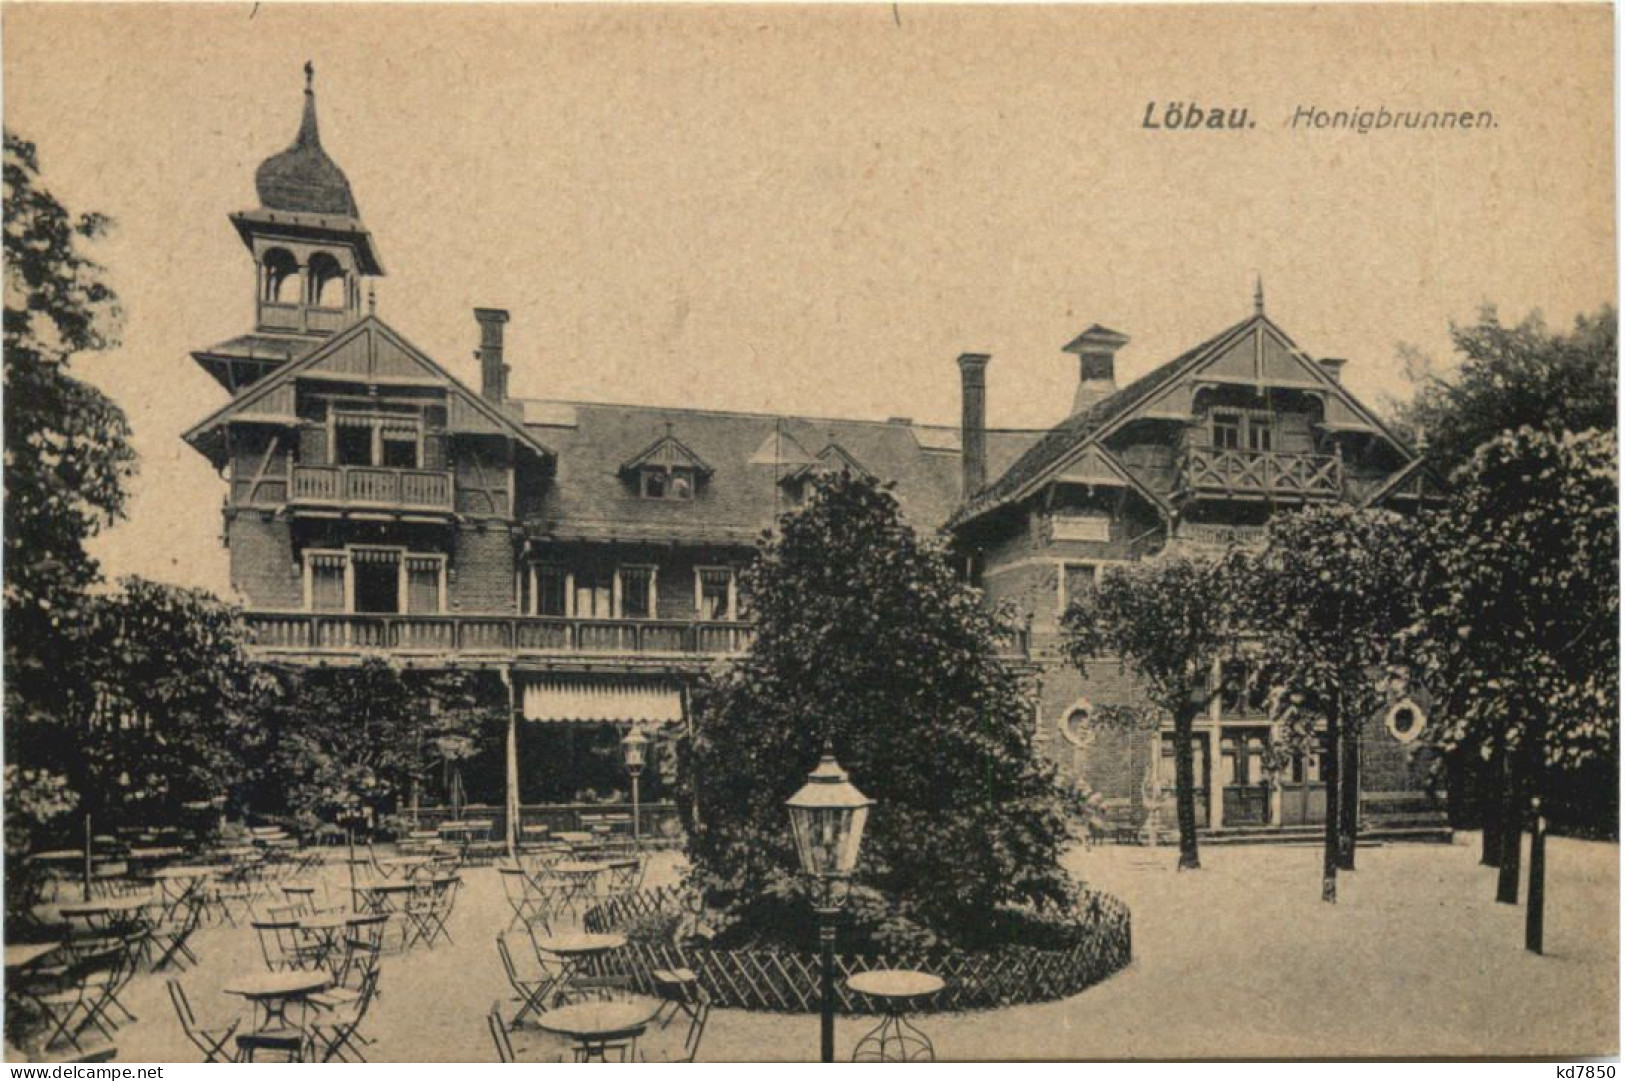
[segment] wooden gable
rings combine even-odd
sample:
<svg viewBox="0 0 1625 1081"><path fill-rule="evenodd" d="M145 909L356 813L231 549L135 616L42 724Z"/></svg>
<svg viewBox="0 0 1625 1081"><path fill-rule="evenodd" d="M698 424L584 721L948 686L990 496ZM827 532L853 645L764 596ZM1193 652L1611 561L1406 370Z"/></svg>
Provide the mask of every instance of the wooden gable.
<svg viewBox="0 0 1625 1081"><path fill-rule="evenodd" d="M1065 483L1121 486L1128 483L1121 472L1112 465L1098 446L1089 446L1083 454L1072 461L1054 477L1057 482Z"/></svg>

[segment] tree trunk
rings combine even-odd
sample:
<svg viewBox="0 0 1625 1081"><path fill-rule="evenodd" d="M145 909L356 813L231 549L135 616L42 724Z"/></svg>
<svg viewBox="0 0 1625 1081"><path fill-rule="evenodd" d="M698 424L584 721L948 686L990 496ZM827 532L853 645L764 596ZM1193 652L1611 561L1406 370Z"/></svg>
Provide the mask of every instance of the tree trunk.
<svg viewBox="0 0 1625 1081"><path fill-rule="evenodd" d="M1360 771L1359 724L1345 725L1340 770L1338 810L1339 822L1338 851L1338 866L1340 870L1355 870L1355 851L1359 824Z"/></svg>
<svg viewBox="0 0 1625 1081"><path fill-rule="evenodd" d="M1175 716L1175 734L1176 802L1179 836L1179 853L1178 868L1182 870L1199 869L1200 865L1196 829L1196 818L1194 796L1194 756L1192 750L1192 714L1182 713Z"/></svg>
<svg viewBox="0 0 1625 1081"><path fill-rule="evenodd" d="M1336 903L1339 842L1340 806L1339 794L1341 741L1335 721L1329 721L1322 756L1322 774L1325 786L1326 802L1322 894L1322 901Z"/></svg>
<svg viewBox="0 0 1625 1081"><path fill-rule="evenodd" d="M1478 770L1480 784L1477 799L1482 829L1482 844L1480 864L1486 866L1499 867L1501 852L1503 785L1501 773L1503 752L1497 739L1491 743L1491 756L1485 768Z"/></svg>
<svg viewBox="0 0 1625 1081"><path fill-rule="evenodd" d="M1504 750L1501 756L1501 816L1499 874L1496 900L1500 903L1517 905L1521 864L1522 822L1521 778L1514 772L1514 755Z"/></svg>

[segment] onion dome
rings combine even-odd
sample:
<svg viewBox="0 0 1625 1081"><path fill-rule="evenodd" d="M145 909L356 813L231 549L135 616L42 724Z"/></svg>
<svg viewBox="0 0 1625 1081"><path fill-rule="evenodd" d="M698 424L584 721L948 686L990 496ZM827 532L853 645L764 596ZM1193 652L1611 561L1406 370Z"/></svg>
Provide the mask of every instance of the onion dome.
<svg viewBox="0 0 1625 1081"><path fill-rule="evenodd" d="M302 119L296 139L290 147L267 159L256 169L255 182L261 206L266 209L334 216L360 217L347 176L320 146L313 84L314 67L308 61L305 66L306 84Z"/></svg>

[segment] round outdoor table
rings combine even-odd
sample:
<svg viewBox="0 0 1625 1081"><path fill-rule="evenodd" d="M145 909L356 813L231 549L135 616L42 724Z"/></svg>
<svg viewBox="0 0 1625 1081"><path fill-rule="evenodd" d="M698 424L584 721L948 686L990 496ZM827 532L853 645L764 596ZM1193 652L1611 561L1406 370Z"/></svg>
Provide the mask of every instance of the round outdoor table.
<svg viewBox="0 0 1625 1081"><path fill-rule="evenodd" d="M146 873L143 878L156 882L164 899L167 918L197 884L209 878L212 873L211 869L193 866L171 866Z"/></svg>
<svg viewBox="0 0 1625 1081"><path fill-rule="evenodd" d="M120 897L60 906L59 912L71 924L76 920L82 920L88 929L94 931L103 931L122 923L138 922L141 913L151 901L146 897Z"/></svg>
<svg viewBox="0 0 1625 1081"><path fill-rule="evenodd" d="M391 881L371 884L357 887L357 892L368 898L368 906L373 912L387 914L396 911L394 896L413 893L418 887L413 883L404 881Z"/></svg>
<svg viewBox="0 0 1625 1081"><path fill-rule="evenodd" d="M343 935L350 924L350 916L346 914L322 914L298 918L297 927L309 944L319 966L326 968L340 951Z"/></svg>
<svg viewBox="0 0 1625 1081"><path fill-rule="evenodd" d="M55 951L59 945L55 943L40 943L36 944L6 944L4 950L4 967L6 972L10 973L27 969Z"/></svg>
<svg viewBox="0 0 1625 1081"><path fill-rule="evenodd" d="M562 991L572 988L585 967L594 958L626 945L626 937L620 934L564 933L534 939L534 946L538 953L546 953L557 957L565 967L557 982L558 988Z"/></svg>
<svg viewBox="0 0 1625 1081"><path fill-rule="evenodd" d="M332 984L328 973L316 971L290 971L269 973L239 978L224 987L224 992L247 999L255 1005L257 1023L255 1032L288 1026L286 1013L290 1004L303 1003L308 996L326 989ZM303 1029L304 1025L294 1026Z"/></svg>
<svg viewBox="0 0 1625 1081"><path fill-rule="evenodd" d="M535 1023L544 1030L573 1039L575 1045L575 1062L607 1062L606 1051L613 1045L624 1045L623 1061L659 1010L660 1000L640 996L628 1000L607 1002L590 1001L563 1006L544 1012Z"/></svg>
<svg viewBox="0 0 1625 1081"><path fill-rule="evenodd" d="M910 970L875 970L854 975L846 981L848 989L874 1001L883 1016L880 1025L862 1037L854 1047L852 1061L894 1062L935 1061L933 1046L925 1034L908 1022L905 1016L910 1006L940 992L945 985L943 980L927 973Z"/></svg>
<svg viewBox="0 0 1625 1081"><path fill-rule="evenodd" d="M559 906L575 913L577 900L585 902L595 895L598 876L609 868L603 862L574 860L555 863L549 870L552 874L562 879L565 887L558 901Z"/></svg>
<svg viewBox="0 0 1625 1081"><path fill-rule="evenodd" d="M553 834L555 838L570 844L590 844L594 838L590 832L576 831L566 831Z"/></svg>

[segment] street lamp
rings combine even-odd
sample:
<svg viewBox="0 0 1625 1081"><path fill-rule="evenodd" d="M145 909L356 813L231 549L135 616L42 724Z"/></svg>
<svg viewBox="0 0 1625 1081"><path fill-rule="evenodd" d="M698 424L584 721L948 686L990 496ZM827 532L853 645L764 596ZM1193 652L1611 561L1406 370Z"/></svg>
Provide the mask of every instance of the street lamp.
<svg viewBox="0 0 1625 1081"><path fill-rule="evenodd" d="M818 916L822 982L821 1061L834 1062L834 946L836 918L847 899L850 879L858 859L865 824L873 802L849 782L847 773L837 764L832 747L826 743L821 761L809 775L807 782L787 803L801 868L812 882L815 891L813 905Z"/></svg>
<svg viewBox="0 0 1625 1081"><path fill-rule="evenodd" d="M646 751L649 740L635 725L621 741L624 762L631 778L632 790L634 846L636 850L641 850L640 805L640 776L646 761Z"/></svg>

